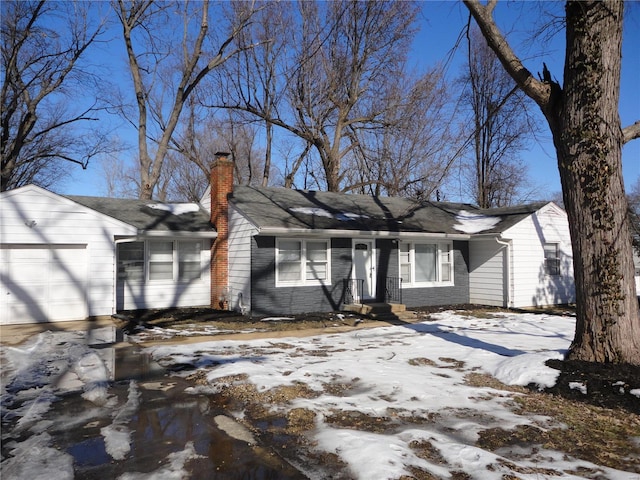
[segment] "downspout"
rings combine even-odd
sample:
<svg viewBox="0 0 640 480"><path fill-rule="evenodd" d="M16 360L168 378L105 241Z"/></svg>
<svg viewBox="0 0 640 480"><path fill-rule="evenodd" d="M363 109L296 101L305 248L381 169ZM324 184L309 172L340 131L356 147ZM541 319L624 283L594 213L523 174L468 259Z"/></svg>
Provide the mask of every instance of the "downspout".
<svg viewBox="0 0 640 480"><path fill-rule="evenodd" d="M506 247L506 275L507 287L506 289L507 293L506 304L507 308L513 308L511 296L511 242L503 240L498 236L494 238L498 244Z"/></svg>

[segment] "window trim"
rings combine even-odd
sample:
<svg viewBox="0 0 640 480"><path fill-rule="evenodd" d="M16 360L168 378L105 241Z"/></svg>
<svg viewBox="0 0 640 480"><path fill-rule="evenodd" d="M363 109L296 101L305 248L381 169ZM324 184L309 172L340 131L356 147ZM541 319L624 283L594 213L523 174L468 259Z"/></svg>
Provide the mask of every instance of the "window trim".
<svg viewBox="0 0 640 480"><path fill-rule="evenodd" d="M204 246L202 240L198 239L152 238L153 239L137 240L130 242L123 242L119 244L116 250L116 258L117 280L133 284L147 284L151 285L168 284L187 284L195 282L202 282L204 273L207 271L203 266L202 254ZM128 243L143 243L143 273L141 277L137 279L132 279L125 276L121 276L121 262L119 245ZM155 242L170 242L172 246L171 256L172 272L171 278L159 279L150 279L151 251L151 244ZM198 277L190 279L180 279L180 245L186 243L193 243L198 245L200 254L199 259L199 273Z"/></svg>
<svg viewBox="0 0 640 480"><path fill-rule="evenodd" d="M417 241L400 241L398 247L398 262L399 274L402 278L402 266L409 265L409 280L402 279L402 288L419 288L432 287L455 286L454 254L453 241ZM415 281L416 276L415 249L415 245L435 245L436 249L436 280L432 281ZM449 280L443 281L443 267L448 264ZM409 257L408 261L403 261L403 254L401 249L408 246L408 251Z"/></svg>
<svg viewBox="0 0 640 480"><path fill-rule="evenodd" d="M556 277L561 276L561 257L560 242L544 242L543 247L544 267L545 275L551 277ZM547 255L548 251L547 247L554 247L554 257L548 257ZM553 265L553 272L550 264L551 261L554 261L555 265Z"/></svg>
<svg viewBox="0 0 640 480"><path fill-rule="evenodd" d="M331 286L331 244L330 239L310 239L283 237L277 237L274 254L275 260L275 281L276 287L322 286ZM281 280L279 267L280 263L280 244L283 242L299 242L300 246L299 271L299 277L295 280ZM323 243L326 247L326 258L325 262L313 262L326 264L326 279L307 279L307 269L308 265L311 261L307 255L307 243Z"/></svg>

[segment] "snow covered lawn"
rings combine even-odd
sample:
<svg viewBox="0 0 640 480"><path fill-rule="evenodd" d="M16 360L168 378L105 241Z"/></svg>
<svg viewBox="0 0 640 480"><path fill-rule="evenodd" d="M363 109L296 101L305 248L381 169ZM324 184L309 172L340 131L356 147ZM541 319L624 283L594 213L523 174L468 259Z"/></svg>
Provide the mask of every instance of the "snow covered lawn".
<svg viewBox="0 0 640 480"><path fill-rule="evenodd" d="M579 478L638 479L638 474L599 466L525 440L491 451L477 446L489 432L505 437L518 432L544 432L565 427L547 416L517 414L514 396L525 395L494 386L474 386L470 379L490 375L507 385L538 385L541 389L555 384L558 371L545 366L545 360L562 358L573 336L574 320L569 317L528 314L497 313L491 318L466 317L464 312L444 312L431 315L431 320L421 323L306 338L245 341L218 341L186 346L159 346L151 349L155 359L168 368L175 364L193 366L184 375L199 380L193 392L223 393L237 400L233 414L250 425L268 427L268 418L287 418L290 425L303 417L312 423L303 428L307 453L294 453L290 460L302 468L330 459L336 468L324 474L337 478L378 479L421 478L535 479L546 478ZM310 466L309 477L316 478L318 474ZM264 405L251 405L252 389L254 400Z"/></svg>
<svg viewBox="0 0 640 480"><path fill-rule="evenodd" d="M229 414L251 429L259 445L275 450L311 479L451 479L455 480L554 479L586 478L620 480L639 479L640 426L635 440L617 437L621 423L639 426L639 416L623 411L611 414L578 404L571 407L579 418L584 411L585 444L575 451L597 451L608 458L608 467L598 463L597 456L572 455L557 439L574 428L544 408L537 412L522 400L548 401L550 394L538 395L519 386L534 384L540 389L554 385L559 372L545 365L546 360L562 358L572 339L575 325L572 317L533 314L495 313L478 318L461 311L433 313L428 320L418 323L307 337L158 345L144 348L166 369L191 381L190 393L225 400ZM113 464L131 456L129 420L140 407L139 386L132 379L125 404L118 404L110 391L109 364L88 345L83 333L43 333L19 347L1 347L3 425L10 416L13 431L2 431L3 455L0 471L2 478L74 478L73 458L63 450L57 450L47 432L51 421L43 419L53 403L69 391L80 391L87 404L86 420L92 420L91 409L107 410L112 422L100 430ZM197 457L189 441L182 450L157 461L161 469L136 478L189 478L189 462ZM602 421L625 447L631 445L623 454L598 436ZM574 384L576 393L588 388L582 384ZM626 394L640 397L637 387ZM77 418L77 428L83 428L83 418Z"/></svg>

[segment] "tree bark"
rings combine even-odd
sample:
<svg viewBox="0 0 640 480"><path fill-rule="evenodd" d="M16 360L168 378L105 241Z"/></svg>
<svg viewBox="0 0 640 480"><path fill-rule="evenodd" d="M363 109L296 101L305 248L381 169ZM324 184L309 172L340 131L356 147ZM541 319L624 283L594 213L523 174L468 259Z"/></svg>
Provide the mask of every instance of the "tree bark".
<svg viewBox="0 0 640 480"><path fill-rule="evenodd" d="M566 7L566 50L563 88L549 76L543 81L536 80L513 52L493 21L492 14L495 0L484 6L476 0L464 0L491 47L523 91L537 102L548 121L556 150L564 201L568 217L572 241L577 310L575 335L567 358L587 361L640 364L640 321L635 290L630 229L627 214L627 204L622 176L621 149L625 141L636 137L634 128L621 129L618 111L620 80L623 6L622 0L590 1L568 1Z"/></svg>
<svg viewBox="0 0 640 480"><path fill-rule="evenodd" d="M567 2L566 13L567 22L564 94L558 129L553 135L557 153L565 206L569 215L576 277L577 317L576 333L568 358L600 362L624 362L640 364L640 322L634 282L630 227L627 214L628 207L622 175L621 153L623 137L618 110L620 83L623 1L581 2Z"/></svg>

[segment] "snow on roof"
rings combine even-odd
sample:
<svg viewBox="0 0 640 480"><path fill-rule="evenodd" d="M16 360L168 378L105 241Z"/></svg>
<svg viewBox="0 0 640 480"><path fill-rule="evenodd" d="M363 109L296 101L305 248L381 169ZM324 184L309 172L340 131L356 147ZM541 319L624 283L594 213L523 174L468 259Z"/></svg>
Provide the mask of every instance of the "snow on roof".
<svg viewBox="0 0 640 480"><path fill-rule="evenodd" d="M356 214L355 213L345 212L332 213L327 210L322 208L304 207L289 208L289 212L294 213L298 213L329 218L334 218L341 221L350 221L355 220L359 218L370 218L366 215Z"/></svg>
<svg viewBox="0 0 640 480"><path fill-rule="evenodd" d="M500 222L500 217L490 216L461 210L456 216L456 220L460 222L452 227L459 231L470 234L479 233L490 229Z"/></svg>
<svg viewBox="0 0 640 480"><path fill-rule="evenodd" d="M159 210L167 211L174 215L179 215L183 214L188 213L198 212L200 208L197 203L191 203L161 204L157 203L155 204L149 204L148 207L152 209Z"/></svg>

